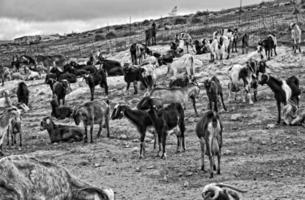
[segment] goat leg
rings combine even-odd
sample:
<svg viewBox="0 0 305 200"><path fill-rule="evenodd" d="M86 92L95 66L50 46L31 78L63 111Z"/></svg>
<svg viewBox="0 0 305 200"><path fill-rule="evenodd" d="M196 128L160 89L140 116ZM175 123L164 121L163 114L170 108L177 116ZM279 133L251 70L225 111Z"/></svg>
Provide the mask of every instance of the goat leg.
<svg viewBox="0 0 305 200"><path fill-rule="evenodd" d="M278 100L277 103L278 115L277 124L280 124L281 120L281 104Z"/></svg>
<svg viewBox="0 0 305 200"><path fill-rule="evenodd" d="M95 100L94 99L94 95L95 87L90 87L91 97L91 101Z"/></svg>
<svg viewBox="0 0 305 200"><path fill-rule="evenodd" d="M203 137L201 137L200 140L201 154L201 170L205 172L204 159L206 149L205 145L205 141Z"/></svg>
<svg viewBox="0 0 305 200"><path fill-rule="evenodd" d="M198 117L198 113L196 107L196 101L195 96L191 96L191 98L193 105L194 110L197 117Z"/></svg>
<svg viewBox="0 0 305 200"><path fill-rule="evenodd" d="M140 159L142 159L145 155L145 143L144 139L145 141L146 130L142 130L141 132L140 143Z"/></svg>
<svg viewBox="0 0 305 200"><path fill-rule="evenodd" d="M22 144L22 132L20 128L19 133L19 140L20 138L19 145L21 148Z"/></svg>
<svg viewBox="0 0 305 200"><path fill-rule="evenodd" d="M107 133L107 137L109 138L110 137L109 124L109 117L107 113L105 117L105 122Z"/></svg>
<svg viewBox="0 0 305 200"><path fill-rule="evenodd" d="M93 128L94 124L93 119L90 126L90 138L92 144L93 142Z"/></svg>
<svg viewBox="0 0 305 200"><path fill-rule="evenodd" d="M180 151L180 146L181 140L179 135L177 135L177 146L176 153L179 153Z"/></svg>
<svg viewBox="0 0 305 200"><path fill-rule="evenodd" d="M10 131L9 133L10 129L8 126L7 131L7 146L11 145L10 144L9 140L11 139L9 139L10 133L9 135ZM4 137L4 136L5 135L1 136Z"/></svg>
<svg viewBox="0 0 305 200"><path fill-rule="evenodd" d="M164 129L162 132L162 154L161 159L166 159L167 155L166 157L166 148L165 150L166 146L166 139L167 133Z"/></svg>
<svg viewBox="0 0 305 200"><path fill-rule="evenodd" d="M88 142L87 131L87 125L85 123L84 126L85 130L84 143L87 143Z"/></svg>
<svg viewBox="0 0 305 200"><path fill-rule="evenodd" d="M217 99L214 99L217 101L214 101L214 111L218 113L218 109L217 104L217 102L218 104Z"/></svg>
<svg viewBox="0 0 305 200"><path fill-rule="evenodd" d="M134 94L137 94L138 93L137 88L137 81L135 81L133 82L134 88Z"/></svg>
<svg viewBox="0 0 305 200"><path fill-rule="evenodd" d="M98 139L101 135L102 129L102 119L101 122L99 124L99 129L97 135Z"/></svg>
<svg viewBox="0 0 305 200"><path fill-rule="evenodd" d="M224 110L227 111L226 107L224 103L223 95L224 94L220 93L221 102Z"/></svg>
<svg viewBox="0 0 305 200"><path fill-rule="evenodd" d="M221 154L221 150L219 147L219 151L217 157L218 162L217 165L217 174L220 174L221 173L220 170L221 172L220 167Z"/></svg>

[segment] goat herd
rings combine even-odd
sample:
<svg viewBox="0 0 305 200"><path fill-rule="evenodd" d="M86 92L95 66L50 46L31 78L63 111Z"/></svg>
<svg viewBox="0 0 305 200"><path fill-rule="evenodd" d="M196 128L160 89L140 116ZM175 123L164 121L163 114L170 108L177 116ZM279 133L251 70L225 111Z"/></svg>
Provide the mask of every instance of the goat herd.
<svg viewBox="0 0 305 200"><path fill-rule="evenodd" d="M14 56L12 64L19 74L19 66L24 66L25 72L32 71L29 73L37 72L39 76L46 69L45 83L49 85L53 95L50 101L52 110L51 115L43 118L41 122L41 129L48 131L51 142L83 141L88 142L87 126L90 126L90 141L93 142L93 127L95 123L99 125L97 136L101 136L102 128L106 128L108 138L110 134L109 119L115 120L126 117L137 129L140 134L140 158L145 157L145 135L147 130L153 126L155 139L154 148L158 145L160 158L166 158L166 139L169 134L174 133L177 137L177 152L185 151L185 109L190 98L192 102L195 114L199 115L196 108L196 100L199 96L200 87L196 79L193 65L195 58L192 54L177 55L185 53L183 49L188 42L182 38L178 41L177 48L172 48L164 54L152 51L144 45L137 43L132 45L130 49L132 64L124 64L123 68L119 62L102 58L101 55L92 55L87 63L83 64L71 61L59 68L58 63L63 57L59 56L55 58L50 56L44 58L32 57L24 55L19 57ZM281 120L281 104L284 104L284 122L289 125L295 125L301 122L304 117L296 115L300 96L299 80L293 76L284 81L266 73L268 67L262 53L264 50L269 60L273 50L276 56L276 37L271 35L259 43L256 53L260 56L259 60L250 58L245 65L236 64L230 67L228 74L230 81L229 86L229 99L232 100L232 94L240 91L244 92L244 102L247 97L251 105L256 99L258 85L267 84L274 93L278 110L278 124ZM215 170L218 175L221 171L220 166L223 140L222 136L223 128L217 105L220 97L223 109L227 110L223 96L223 90L220 80L215 75L203 82L209 102L209 110L202 114L201 118L198 122L195 130L200 142L202 163L200 168L205 171L204 156L207 155L210 163L210 178L212 178ZM108 98L108 92L107 76L117 76L122 74L129 90L130 83L134 84L134 94L138 93L136 84L140 81L147 90L135 109L131 109L126 103L115 104L111 114L109 100L94 101L95 86L100 84ZM11 102L7 90L5 94L5 102L7 106L0 117L1 130L0 135L0 142L1 150L6 132L9 145L9 134L12 139L12 144L16 144L16 134L20 132L20 146L22 145L21 140L21 112L28 110L30 92L25 82L19 82L17 90L18 104L14 107ZM91 101L86 102L74 108L65 105L65 97L69 92L71 83L76 83L78 78L84 78L89 87L91 95ZM229 196L239 198L235 191L226 192L222 187L227 187L238 192L242 191L224 184L209 184L204 189L202 195L204 199L229 199ZM171 71L174 77L166 88L155 87L157 83L156 67L164 64L168 64L168 75ZM213 51L209 46L211 59L217 58L221 60L222 56L218 56L215 50L222 47L222 43L231 47L231 43L225 44L225 34L215 33L212 43L217 43ZM73 118L76 125L83 124L83 129L77 126L54 124L53 117L60 120L67 118ZM2 66L2 81L10 73ZM51 60L54 67L48 70L45 64L47 60ZM38 63L42 63L43 67L38 68ZM224 51L229 47L224 46ZM252 100L252 91L254 95ZM215 161L217 157L217 166Z"/></svg>

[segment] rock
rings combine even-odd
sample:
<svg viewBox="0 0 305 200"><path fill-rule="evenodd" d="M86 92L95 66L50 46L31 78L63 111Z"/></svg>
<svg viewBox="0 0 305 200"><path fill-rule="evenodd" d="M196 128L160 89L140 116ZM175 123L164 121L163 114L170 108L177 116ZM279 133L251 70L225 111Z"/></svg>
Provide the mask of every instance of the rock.
<svg viewBox="0 0 305 200"><path fill-rule="evenodd" d="M267 127L267 129L271 129L275 128L276 125L274 124L268 124Z"/></svg>
<svg viewBox="0 0 305 200"><path fill-rule="evenodd" d="M83 161L79 162L79 165L84 166L90 165L89 164L89 162L87 161Z"/></svg>
<svg viewBox="0 0 305 200"><path fill-rule="evenodd" d="M237 121L241 119L242 118L242 114L238 113L236 114L232 114L231 117L232 122L233 121Z"/></svg>
<svg viewBox="0 0 305 200"><path fill-rule="evenodd" d="M121 135L120 135L119 139L127 140L126 139L128 138L127 135L123 134Z"/></svg>
<svg viewBox="0 0 305 200"><path fill-rule="evenodd" d="M153 165L149 166L148 165L147 169L155 169L155 166Z"/></svg>
<svg viewBox="0 0 305 200"><path fill-rule="evenodd" d="M101 164L99 163L95 163L94 166L95 167L97 168L101 166Z"/></svg>
<svg viewBox="0 0 305 200"><path fill-rule="evenodd" d="M188 187L189 186L189 182L187 181L186 180L183 184L183 187Z"/></svg>
<svg viewBox="0 0 305 200"><path fill-rule="evenodd" d="M224 153L224 155L229 155L233 153L231 150L225 150Z"/></svg>
<svg viewBox="0 0 305 200"><path fill-rule="evenodd" d="M188 171L184 174L187 176L192 176L193 174L193 172Z"/></svg>
<svg viewBox="0 0 305 200"><path fill-rule="evenodd" d="M262 146L263 145L266 145L268 143L265 141L261 141Z"/></svg>
<svg viewBox="0 0 305 200"><path fill-rule="evenodd" d="M115 158L112 158L113 163L114 162L118 162L119 161Z"/></svg>
<svg viewBox="0 0 305 200"><path fill-rule="evenodd" d="M141 167L137 167L135 171L137 172L141 172Z"/></svg>
<svg viewBox="0 0 305 200"><path fill-rule="evenodd" d="M133 149L132 147L132 153L138 153L139 152L139 148L138 147L134 147Z"/></svg>

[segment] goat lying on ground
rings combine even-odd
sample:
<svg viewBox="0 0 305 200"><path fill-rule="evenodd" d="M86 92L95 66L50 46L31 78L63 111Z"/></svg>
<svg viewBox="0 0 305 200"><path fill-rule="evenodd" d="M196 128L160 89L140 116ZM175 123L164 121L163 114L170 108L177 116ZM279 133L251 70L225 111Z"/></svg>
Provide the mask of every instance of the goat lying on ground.
<svg viewBox="0 0 305 200"><path fill-rule="evenodd" d="M51 143L58 142L71 142L75 141L78 142L82 140L84 135L84 132L81 128L74 126L63 125L57 124L54 123L51 117L44 117L41 122L41 125L40 130L47 130L50 138Z"/></svg>
<svg viewBox="0 0 305 200"><path fill-rule="evenodd" d="M24 82L20 82L18 85L17 91L17 95L18 101L19 103L23 103L27 105L28 107L29 97L29 90L27 86Z"/></svg>
<svg viewBox="0 0 305 200"><path fill-rule="evenodd" d="M2 80L2 86L4 86L5 79L6 79L10 80L11 78L10 72L8 67L4 67L0 65L0 77Z"/></svg>
<svg viewBox="0 0 305 200"><path fill-rule="evenodd" d="M196 97L198 97L200 90L200 89L197 83L192 83L194 84L190 84L188 87L182 88L155 88L144 96L148 96L152 98L159 99L159 100L163 106L163 104L176 103L180 103L183 105L184 109L186 108L186 104L189 98L190 99L192 100L194 110L196 115L198 115L196 107ZM141 103L142 102L138 103L141 104Z"/></svg>
<svg viewBox="0 0 305 200"><path fill-rule="evenodd" d="M57 98L55 98L57 97L53 98L50 102L52 110L51 115L51 116L56 118L57 119L61 119L70 118L72 116L73 110L71 107L65 106L59 106L58 101L57 103Z"/></svg>
<svg viewBox="0 0 305 200"><path fill-rule="evenodd" d="M301 93L301 91L299 87L299 79L294 76L290 77L286 80L279 80L270 75L264 74L263 74L259 76L259 84L263 85L266 84L269 86L274 93L274 96L276 100L278 112L278 116L277 123L279 124L281 121L281 104L286 105L289 103L295 104L297 107L299 104L299 96Z"/></svg>
<svg viewBox="0 0 305 200"><path fill-rule="evenodd" d="M156 110L156 105L154 105L153 99L148 97L143 99L145 100L140 102L142 103L136 107L141 110L149 110L148 113L151 119L158 136L159 150L159 154L161 151L161 141L162 143L162 153L161 158L166 158L166 149L165 151L166 143L166 139L168 132L172 130L176 133L177 139L177 152L179 152L181 146L185 152L185 147L184 134L185 130L184 117L184 111L180 103L172 103L168 106L159 110Z"/></svg>
<svg viewBox="0 0 305 200"><path fill-rule="evenodd" d="M104 120L106 122L105 123L107 131L107 137L110 137L109 126L109 114L110 110L109 105L107 100L107 102L101 101L103 102L97 101L91 101L83 104L74 110L74 111L72 115L74 119L76 125L79 125L81 121L82 122L84 126L85 133L84 142L86 143L88 139L87 138L87 126L90 126L90 133L91 143L93 143L93 128L94 124L99 124L99 129L97 135L99 137L100 137L102 130L102 124Z"/></svg>
<svg viewBox="0 0 305 200"><path fill-rule="evenodd" d="M124 116L133 124L135 125L137 129L140 134L140 158L143 158L145 155L145 141L144 141L147 129L153 126L153 124L149 115L147 112L139 110L131 110L129 106L120 104L117 104L114 108L111 117L112 120L120 119ZM154 144L154 148L155 146L157 144Z"/></svg>
<svg viewBox="0 0 305 200"><path fill-rule="evenodd" d="M217 156L217 174L220 174L220 161L221 157L222 139L222 135L223 127L219 117L216 112L212 111L207 111L196 125L196 134L200 141L201 151L201 170L205 171L204 162L204 156L207 155L209 159L210 163L210 178L213 178L213 173L214 169L216 169L214 161L214 156Z"/></svg>
<svg viewBox="0 0 305 200"><path fill-rule="evenodd" d="M218 100L218 96L220 96L222 105L225 111L226 111L226 109L223 98L222 87L220 83L220 82L216 76L213 76L212 78L205 81L204 80L204 84L209 101L209 109L212 110L213 110L213 103L214 105L214 111L218 112L218 108L217 106Z"/></svg>
<svg viewBox="0 0 305 200"><path fill-rule="evenodd" d="M94 95L95 87L96 85L100 85L100 87L105 89L105 94L108 95L108 87L106 75L104 71L104 70L101 69L96 72L96 73L85 75L84 78L90 89L91 97L91 101L95 100L94 99Z"/></svg>
<svg viewBox="0 0 305 200"><path fill-rule="evenodd" d="M242 193L246 193L246 191L241 190L234 187L226 184L216 183L211 183L207 185L203 188L202 194L203 200L240 200L240 198L238 194L236 192ZM226 189L227 188L229 189Z"/></svg>
<svg viewBox="0 0 305 200"><path fill-rule="evenodd" d="M23 200L32 199L76 200L86 199L105 200L114 200L114 193L112 189L102 189L98 188L79 180L68 172L66 169L50 162L42 161L23 155L13 155L0 159L0 166L1 170L0 179L0 199L6 200L13 199Z"/></svg>

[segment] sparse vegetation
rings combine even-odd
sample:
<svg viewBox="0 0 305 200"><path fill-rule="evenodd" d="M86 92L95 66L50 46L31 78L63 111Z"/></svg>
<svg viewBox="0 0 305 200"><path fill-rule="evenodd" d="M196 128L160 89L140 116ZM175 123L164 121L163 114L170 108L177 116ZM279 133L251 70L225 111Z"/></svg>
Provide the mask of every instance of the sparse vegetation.
<svg viewBox="0 0 305 200"><path fill-rule="evenodd" d="M110 31L110 32L106 34L106 39L112 39L117 37L115 33L112 31Z"/></svg>
<svg viewBox="0 0 305 200"><path fill-rule="evenodd" d="M186 19L181 17L177 17L177 19L176 17L173 24L175 25L186 24L187 22L187 20Z"/></svg>
<svg viewBox="0 0 305 200"><path fill-rule="evenodd" d="M195 16L192 17L190 22L192 23L190 24L196 24L204 22L203 21L201 18L197 17L193 17Z"/></svg>

